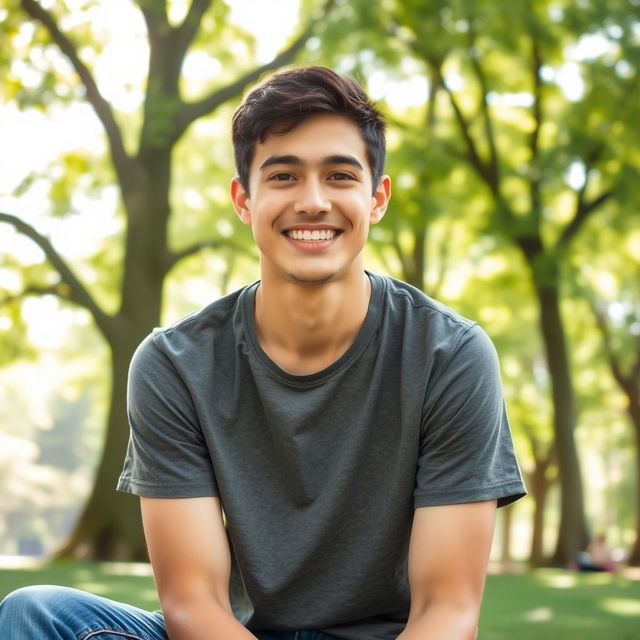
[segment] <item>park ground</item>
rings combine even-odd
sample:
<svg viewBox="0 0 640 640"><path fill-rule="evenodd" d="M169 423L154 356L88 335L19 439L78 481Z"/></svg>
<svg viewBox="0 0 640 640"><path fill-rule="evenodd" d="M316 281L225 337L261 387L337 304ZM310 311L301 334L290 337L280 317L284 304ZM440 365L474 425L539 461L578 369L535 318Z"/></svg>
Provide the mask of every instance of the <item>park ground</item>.
<svg viewBox="0 0 640 640"><path fill-rule="evenodd" d="M479 640L640 640L640 572L622 571L615 574L603 573L578 573L555 569L539 569L532 571L505 573L492 571L488 577L480 624ZM149 609L159 608L150 566L143 564L108 563L99 564L81 563L56 564L0 568L0 598L15 588L31 584L60 584L84 589L113 599L125 601Z"/></svg>

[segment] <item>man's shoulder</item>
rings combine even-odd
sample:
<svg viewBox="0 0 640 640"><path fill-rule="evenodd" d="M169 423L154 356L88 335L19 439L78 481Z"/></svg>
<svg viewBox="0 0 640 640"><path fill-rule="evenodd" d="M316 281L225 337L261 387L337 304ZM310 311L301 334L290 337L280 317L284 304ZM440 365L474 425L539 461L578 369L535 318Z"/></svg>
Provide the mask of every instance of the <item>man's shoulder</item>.
<svg viewBox="0 0 640 640"><path fill-rule="evenodd" d="M406 282L386 276L377 276L383 291L384 303L383 324L390 350L400 353L411 353L413 357L407 358L406 362L421 363L430 371L430 375L444 371L459 353L468 362L477 360L484 361L488 358L495 358L495 349L490 338L478 323L466 317Z"/></svg>
<svg viewBox="0 0 640 640"><path fill-rule="evenodd" d="M401 280L388 276L383 276L375 274L374 278L379 278L389 305L389 310L391 314L404 316L414 320L423 328L441 326L450 330L464 331L476 325L476 322L465 317L450 307L431 297L416 287Z"/></svg>
<svg viewBox="0 0 640 640"><path fill-rule="evenodd" d="M197 349L201 349L233 329L235 317L241 309L245 294L252 285L247 285L235 291L213 301L207 305L184 316L167 326L154 328L148 339L163 351L168 352Z"/></svg>

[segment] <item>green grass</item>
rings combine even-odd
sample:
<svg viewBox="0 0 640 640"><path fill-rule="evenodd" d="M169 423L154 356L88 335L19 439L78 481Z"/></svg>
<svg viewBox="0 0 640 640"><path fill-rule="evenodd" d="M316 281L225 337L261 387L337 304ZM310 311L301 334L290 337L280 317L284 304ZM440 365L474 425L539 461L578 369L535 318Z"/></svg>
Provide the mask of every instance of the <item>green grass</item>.
<svg viewBox="0 0 640 640"><path fill-rule="evenodd" d="M109 598L151 610L160 608L150 567L146 564L108 563L95 564L69 562L22 568L0 568L0 597L19 587L35 584L46 584L63 585L85 590Z"/></svg>
<svg viewBox="0 0 640 640"><path fill-rule="evenodd" d="M640 580L606 573L577 573L550 569L536 571L522 575L493 575L488 578L480 623L479 640L640 640Z"/></svg>
<svg viewBox="0 0 640 640"><path fill-rule="evenodd" d="M488 578L481 618L479 640L640 640L640 580L612 574L580 574L557 570L537 570L523 575L492 575ZM153 581L148 565L69 563L17 569L0 569L0 597L18 587L31 584L58 584L72 586L150 609L159 608Z"/></svg>

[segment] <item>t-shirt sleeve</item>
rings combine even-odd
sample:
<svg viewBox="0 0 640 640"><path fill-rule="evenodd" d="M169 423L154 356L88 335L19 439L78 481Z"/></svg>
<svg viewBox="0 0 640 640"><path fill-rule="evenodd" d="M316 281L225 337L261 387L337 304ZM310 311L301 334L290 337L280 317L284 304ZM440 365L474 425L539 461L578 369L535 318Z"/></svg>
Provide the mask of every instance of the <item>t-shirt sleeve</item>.
<svg viewBox="0 0 640 640"><path fill-rule="evenodd" d="M168 356L156 345L153 336L149 336L137 349L132 360L129 372L127 406L131 431L123 470L117 486L118 490L146 497L183 498L192 497L217 496L218 491L212 462L189 390Z"/></svg>
<svg viewBox="0 0 640 640"><path fill-rule="evenodd" d="M483 330L476 324L464 331L448 359L434 374L434 379L427 387L422 420L421 437L414 502L415 507L472 502L496 499L499 507L508 504L527 494L515 455L504 403L498 359L494 346Z"/></svg>

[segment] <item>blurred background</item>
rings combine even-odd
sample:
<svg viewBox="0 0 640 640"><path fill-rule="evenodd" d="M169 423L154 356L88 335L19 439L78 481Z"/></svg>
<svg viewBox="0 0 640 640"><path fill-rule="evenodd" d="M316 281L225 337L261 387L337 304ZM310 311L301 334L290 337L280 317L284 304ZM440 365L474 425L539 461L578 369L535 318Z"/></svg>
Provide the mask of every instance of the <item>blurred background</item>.
<svg viewBox="0 0 640 640"><path fill-rule="evenodd" d="M155 1L105 0L21 0L0 10L0 566L24 557L106 561L144 561L137 500L114 492L128 436L125 408L126 371L134 348L154 326L167 324L258 277L257 254L249 231L238 222L229 202L228 185L234 174L229 118L244 92L267 72L294 64L324 64L357 77L388 117L388 172L394 181L391 206L383 222L371 230L367 267L405 280L484 326L498 348L513 435L531 496L502 511L491 560L502 569L548 566L574 568L580 552L601 535L619 566L640 566L640 85L640 2L636 0L389 0Z"/></svg>

